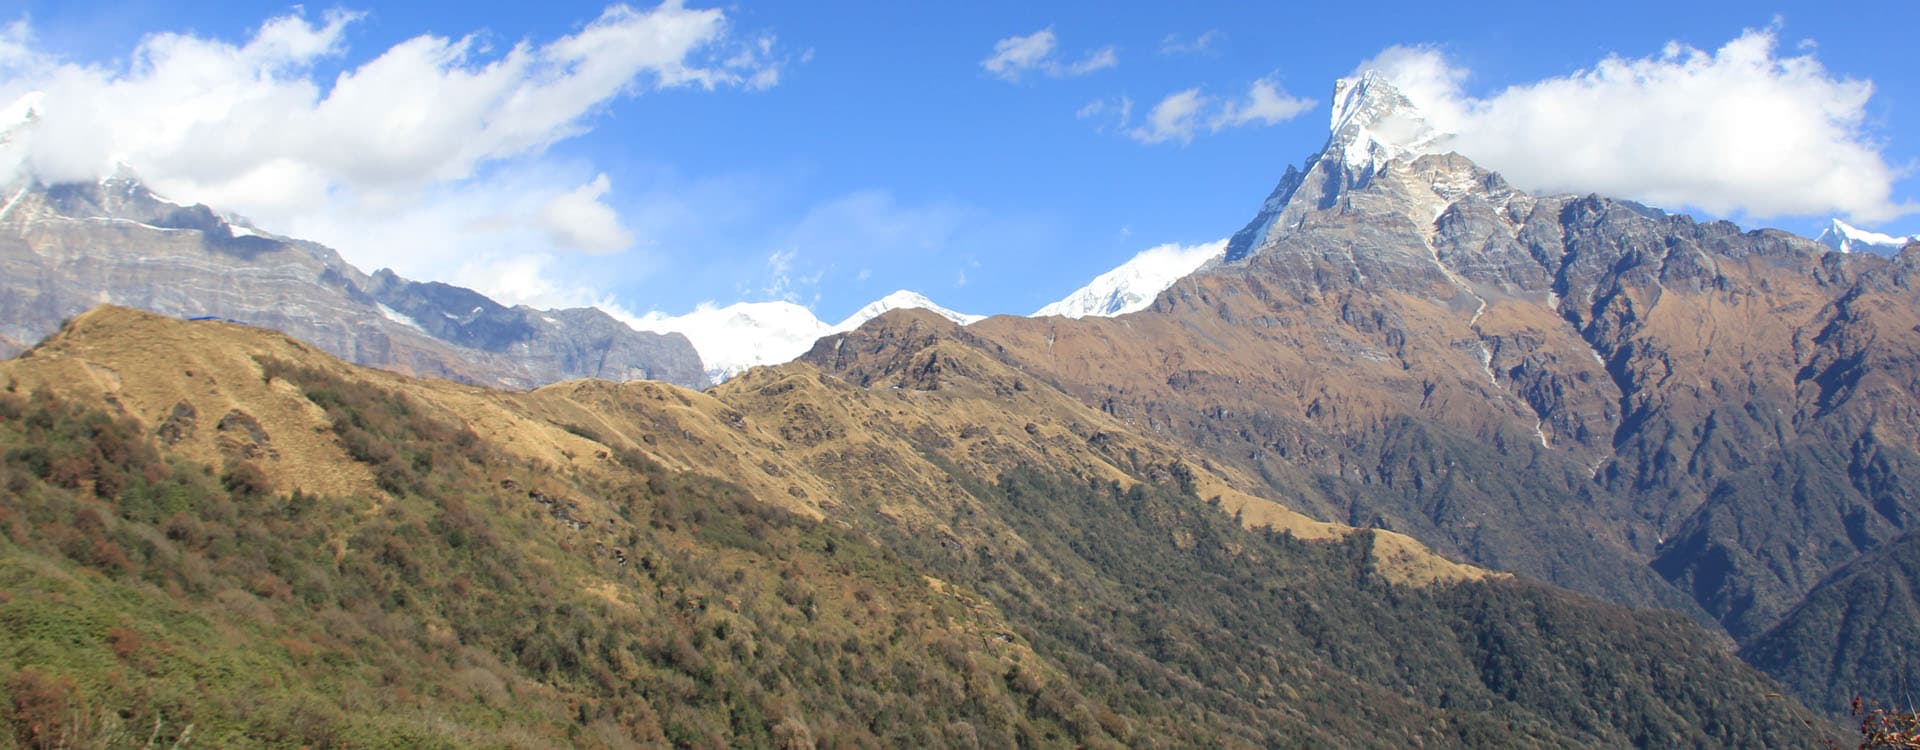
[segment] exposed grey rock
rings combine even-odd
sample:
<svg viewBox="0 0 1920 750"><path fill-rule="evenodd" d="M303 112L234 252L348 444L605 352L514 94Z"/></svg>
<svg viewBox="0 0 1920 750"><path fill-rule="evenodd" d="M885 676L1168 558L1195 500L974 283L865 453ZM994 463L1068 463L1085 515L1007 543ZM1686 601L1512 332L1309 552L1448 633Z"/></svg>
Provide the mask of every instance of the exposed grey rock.
<svg viewBox="0 0 1920 750"><path fill-rule="evenodd" d="M0 355L9 356L56 330L62 320L100 303L122 304L182 317L209 315L280 330L356 363L507 388L528 388L572 378L656 379L698 389L710 385L696 351L682 335L636 331L593 308L547 311L501 305L472 290L443 284L412 282L384 270L369 276L319 244L269 235L203 206L179 206L157 197L135 179L123 174L99 183L13 186L0 219Z"/></svg>
<svg viewBox="0 0 1920 750"><path fill-rule="evenodd" d="M1287 174L1219 261L1165 294L1155 309L1177 313L1192 300L1248 287L1273 297L1265 318L1294 322L1303 341L1356 371L1344 380L1359 383L1380 350L1426 387L1453 382L1480 396L1410 409L1420 419L1476 431L1475 438L1542 475L1577 467L1567 493L1546 493L1536 503L1590 509L1593 529L1625 539L1649 566L1740 639L1762 632L1837 568L1912 531L1920 506L1920 254L1842 253L1785 232L1704 221L1605 196L1531 196L1451 152L1386 81L1370 78L1337 89L1334 129L1324 149ZM1428 512L1418 494L1382 516L1443 550L1460 549L1491 565L1513 549L1483 540L1504 526L1543 540L1551 530L1504 518L1460 521ZM1328 440L1371 480L1365 455L1382 436L1360 431ZM1447 471L1411 471L1415 486L1443 481ZM1538 445L1502 441L1530 427ZM1466 505L1463 490L1446 498L1450 505ZM1433 338L1420 350L1415 330Z"/></svg>

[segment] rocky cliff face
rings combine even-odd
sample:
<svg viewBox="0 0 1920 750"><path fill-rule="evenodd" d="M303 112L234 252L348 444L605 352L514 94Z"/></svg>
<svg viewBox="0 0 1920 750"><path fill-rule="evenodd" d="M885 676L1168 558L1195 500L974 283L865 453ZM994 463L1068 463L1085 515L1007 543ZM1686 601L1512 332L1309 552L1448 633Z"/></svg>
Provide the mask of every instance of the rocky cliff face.
<svg viewBox="0 0 1920 750"><path fill-rule="evenodd" d="M471 290L440 284L417 284L384 271L369 277L324 246L268 235L202 206L179 206L156 197L136 180L122 176L96 184L15 186L0 216L0 345L8 355L54 331L60 321L103 301L129 305L180 317L210 315L283 330L357 363L511 388L526 388L570 378L656 379L697 388L708 384L697 354L683 336L635 331L595 309L545 311L504 307Z"/></svg>
<svg viewBox="0 0 1920 750"><path fill-rule="evenodd" d="M1143 312L1113 320L991 319L968 328L974 344L1142 429L1173 436L1257 477L1297 508L1346 523L1394 528L1483 565L1532 575L1625 602L1685 609L1718 622L1737 639L1765 631L1833 570L1909 531L1920 508L1920 401L1919 256L1844 255L1790 234L1694 220L1603 196L1533 196L1452 153L1386 81L1370 78L1342 84L1328 147L1288 174L1220 260L1175 284Z"/></svg>

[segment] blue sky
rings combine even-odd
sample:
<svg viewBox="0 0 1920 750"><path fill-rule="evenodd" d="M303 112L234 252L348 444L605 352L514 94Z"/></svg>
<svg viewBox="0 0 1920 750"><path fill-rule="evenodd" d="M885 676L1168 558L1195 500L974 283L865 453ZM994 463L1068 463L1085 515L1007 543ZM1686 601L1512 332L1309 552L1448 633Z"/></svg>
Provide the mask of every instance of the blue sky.
<svg viewBox="0 0 1920 750"><path fill-rule="evenodd" d="M161 139L126 123L182 117L158 103L127 104L97 139L172 196L237 210L272 230L324 240L364 267L391 266L410 276L467 283L506 300L548 304L602 302L631 312L682 312L703 301L792 299L831 321L896 288L913 288L956 310L1028 313L1150 245L1210 242L1240 228L1283 172L1322 145L1333 80L1396 47L1453 85L1434 96L1511 114L1472 120L1488 141L1515 140L1568 92L1540 86L1620 58L1650 88L1690 71L1710 76L1729 42L1768 37L1758 96L1835 112L1840 131L1794 135L1763 109L1669 155L1658 115L1606 125L1626 146L1606 157L1621 169L1565 176L1539 151L1488 155L1556 188L1634 192L1666 207L1812 234L1838 213L1885 232L1920 233L1920 182L1920 69L1908 48L1920 3L1396 4L1165 3L745 3L610 10L606 3L464 3L452 9L361 3L332 7L256 3L28 2L0 15L13 24L0 48L0 98L46 89L48 111L67 101L197 99L199 87L244 92L200 103L214 136ZM566 117L500 128L506 95L420 136L473 145L458 151L405 141L408 128L378 121L392 110L466 111L452 80L499 62L524 42L532 63L500 74L516 96L548 96ZM427 36L474 40L459 57L419 56L349 102L334 93L342 73L373 81L368 68ZM1752 159L1710 160L1699 170L1748 187L1641 179L1712 141L1754 143ZM1834 161L1880 169L1880 200L1840 183L1863 173L1849 167L1816 189L1802 187L1830 152ZM670 17L704 23L661 58L631 55ZM541 53L597 27L627 35L559 64L541 64ZM1202 106L1175 131L1151 130L1153 107L1187 90ZM286 48L266 57L244 53L271 20L289 17ZM36 143L48 172L95 169L100 160ZM1256 82L1298 106L1252 118L1248 97ZM1024 68L982 64L1000 49L1048 50ZM1646 106L1685 106L1698 92L1676 82ZM1767 164L1778 143L1806 144L1799 166ZM314 136L256 143L244 126ZM599 58L623 58L612 75L588 74ZM306 108L315 116L283 122L276 113ZM1539 95L1499 99L1510 86ZM378 159L342 155L363 146Z"/></svg>

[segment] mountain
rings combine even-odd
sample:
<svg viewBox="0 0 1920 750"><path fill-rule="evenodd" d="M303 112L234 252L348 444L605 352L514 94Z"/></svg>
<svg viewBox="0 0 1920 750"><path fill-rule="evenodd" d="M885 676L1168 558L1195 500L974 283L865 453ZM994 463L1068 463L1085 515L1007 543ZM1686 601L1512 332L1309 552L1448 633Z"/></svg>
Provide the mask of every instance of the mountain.
<svg viewBox="0 0 1920 750"><path fill-rule="evenodd" d="M1144 250L1119 266L1097 276L1086 285L1063 298L1036 311L1034 317L1057 315L1072 318L1117 316L1146 308L1161 291L1208 262L1223 256L1228 240L1224 240L1192 246L1165 244Z"/></svg>
<svg viewBox="0 0 1920 750"><path fill-rule="evenodd" d="M691 312L676 316L653 313L626 321L638 330L684 335L698 351L706 367L706 375L713 382L722 382L750 368L789 361L810 347L814 341L833 330L805 307L786 301L736 303L722 307L703 304Z"/></svg>
<svg viewBox="0 0 1920 750"><path fill-rule="evenodd" d="M496 391L352 366L278 333L222 322L191 322L105 306L78 316L29 354L0 365L0 576L9 581L0 612L9 731L22 744L119 745L141 737L219 745L809 746L828 745L1623 747L1817 746L1828 729L1699 626L1673 614L1635 611L1446 560L1400 534L1312 522L1248 488L1264 481L1135 429L979 347L970 328L922 310L897 310L818 342L803 361L751 370L703 393L656 382L572 381L529 391Z"/></svg>
<svg viewBox="0 0 1920 750"><path fill-rule="evenodd" d="M707 383L697 354L684 337L635 331L596 309L546 310L503 306L471 290L438 283L415 283L384 270L369 277L325 246L272 235L204 206L180 206L157 196L128 173L101 182L49 185L29 182L12 186L0 215L0 321L0 346L14 352L54 331L61 320L106 300L181 317L214 316L285 330L357 363L519 389L572 378L659 379L696 387Z"/></svg>
<svg viewBox="0 0 1920 750"><path fill-rule="evenodd" d="M1909 237L1892 236L1856 228L1836 217L1815 240L1838 252L1845 253L1863 252L1887 256L1897 255L1907 245L1920 240L1920 235Z"/></svg>
<svg viewBox="0 0 1920 750"><path fill-rule="evenodd" d="M1876 550L1847 563L1824 580L1771 629L1744 646L1741 657L1776 676L1813 705L1835 715L1846 713L1863 685L1890 686L1888 705L1903 705L1914 688L1913 675L1920 674L1920 654L1912 646L1920 641L1920 533L1910 532Z"/></svg>
<svg viewBox="0 0 1920 750"><path fill-rule="evenodd" d="M923 295L905 290L897 290L861 308L832 328L835 332L852 330L888 311L900 309L920 309L929 311L961 325L966 325L983 319L987 316L961 313L942 307Z"/></svg>
<svg viewBox="0 0 1920 750"><path fill-rule="evenodd" d="M689 337L707 365L707 376L714 382L723 382L753 367L789 362L807 351L820 338L834 332L850 330L892 309L925 309L963 325L985 317L955 312L939 305L923 295L901 289L864 306L837 325L828 325L802 305L784 301L736 303L722 307L703 305L688 313L672 317L658 312L627 320L637 329L665 333L678 333Z"/></svg>
<svg viewBox="0 0 1920 750"><path fill-rule="evenodd" d="M1224 252L1124 320L995 317L968 327L963 340L1141 431L1161 435L1263 482L1265 491L1318 520L1400 531L1446 554L1629 604L1679 610L1745 643L1774 627L1831 574L1909 532L1920 511L1920 361L1920 258L1843 254L1785 232L1706 222L1605 196L1533 195L1444 148L1446 140L1388 80L1371 74L1339 83L1327 146L1287 173ZM1897 685L1869 681L1832 688L1894 698Z"/></svg>

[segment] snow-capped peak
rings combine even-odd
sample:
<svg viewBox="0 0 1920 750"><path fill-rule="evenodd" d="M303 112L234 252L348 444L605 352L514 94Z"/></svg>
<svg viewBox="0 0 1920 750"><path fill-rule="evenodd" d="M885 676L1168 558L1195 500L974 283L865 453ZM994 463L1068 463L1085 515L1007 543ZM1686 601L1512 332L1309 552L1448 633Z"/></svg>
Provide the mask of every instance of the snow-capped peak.
<svg viewBox="0 0 1920 750"><path fill-rule="evenodd" d="M23 174L33 128L38 119L44 94L35 90L20 97L0 110L0 182L12 182Z"/></svg>
<svg viewBox="0 0 1920 750"><path fill-rule="evenodd" d="M710 379L717 384L755 366L784 363L804 354L817 339L833 331L805 307L791 302L773 301L769 302L741 302L721 307L706 303L683 315L669 316L656 312L638 317L626 317L624 321L637 330L680 333L686 336L699 355Z"/></svg>
<svg viewBox="0 0 1920 750"><path fill-rule="evenodd" d="M1910 242L1920 241L1920 235L1909 236L1895 236L1859 229L1835 217L1816 240L1838 252L1845 253L1863 252L1889 256L1897 254Z"/></svg>
<svg viewBox="0 0 1920 750"><path fill-rule="evenodd" d="M0 129L8 128L35 120L38 116L45 98L44 92L36 91L31 91L18 98L4 108L0 108Z"/></svg>
<svg viewBox="0 0 1920 750"><path fill-rule="evenodd" d="M1036 311L1034 317L1056 315L1072 318L1115 316L1146 309L1160 293L1210 260L1224 256L1228 240L1222 240L1191 246L1169 243L1144 250L1119 266L1096 277L1086 285L1063 298Z"/></svg>
<svg viewBox="0 0 1920 750"><path fill-rule="evenodd" d="M1444 134L1435 129L1418 107L1383 75L1374 71L1367 71L1356 77L1339 79L1335 85L1327 155L1339 154L1342 162L1358 176L1370 175L1378 165L1396 158L1430 153L1432 147Z"/></svg>
<svg viewBox="0 0 1920 750"><path fill-rule="evenodd" d="M984 319L985 316L962 313L940 306L920 293L905 290L898 290L861 308L839 324L833 327L834 332L850 331L890 310L909 308L925 309L962 325L966 325Z"/></svg>
<svg viewBox="0 0 1920 750"><path fill-rule="evenodd" d="M642 316L620 316L629 326L642 331L682 333L692 343L712 381L718 384L752 367L785 363L807 352L820 337L852 329L892 309L924 308L963 325L979 320L984 316L963 314L941 307L922 295L902 289L870 303L839 324L831 327L802 305L784 301L734 303L723 307L704 302L689 313L673 317L655 311Z"/></svg>

